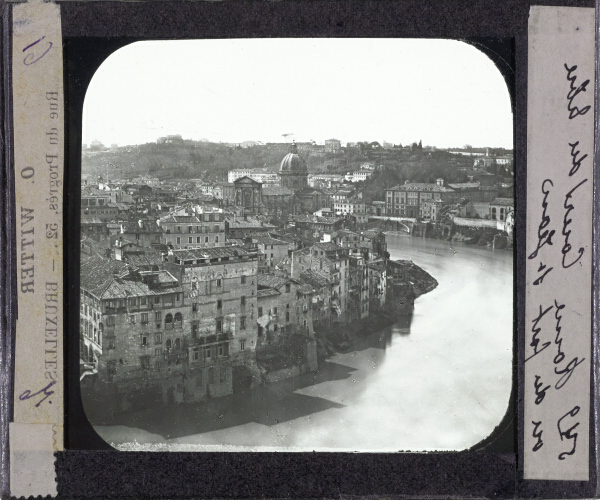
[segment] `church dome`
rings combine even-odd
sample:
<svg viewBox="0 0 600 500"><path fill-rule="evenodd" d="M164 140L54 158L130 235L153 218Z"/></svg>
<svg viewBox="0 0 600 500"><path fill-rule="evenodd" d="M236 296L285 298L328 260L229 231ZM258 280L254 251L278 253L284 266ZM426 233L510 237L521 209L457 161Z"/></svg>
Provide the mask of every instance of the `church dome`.
<svg viewBox="0 0 600 500"><path fill-rule="evenodd" d="M297 152L297 148L294 143L291 148L291 152L286 155L283 159L281 163L279 171L280 173L301 174L308 174L306 163L304 159L299 156Z"/></svg>

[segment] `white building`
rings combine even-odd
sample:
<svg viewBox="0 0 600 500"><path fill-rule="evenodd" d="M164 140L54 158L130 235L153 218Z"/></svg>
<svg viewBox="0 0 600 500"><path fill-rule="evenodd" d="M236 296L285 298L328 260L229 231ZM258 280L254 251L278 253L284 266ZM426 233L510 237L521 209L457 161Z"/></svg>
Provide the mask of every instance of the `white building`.
<svg viewBox="0 0 600 500"><path fill-rule="evenodd" d="M373 175L373 171L367 171L359 170L361 171L350 172L346 174L345 179L349 182L357 182L364 181L368 178L369 178Z"/></svg>
<svg viewBox="0 0 600 500"><path fill-rule="evenodd" d="M232 170L228 172L228 183L232 183L236 180L243 177L248 177L252 179L265 185L279 185L280 180L277 173L263 171L261 170L240 169L238 170Z"/></svg>

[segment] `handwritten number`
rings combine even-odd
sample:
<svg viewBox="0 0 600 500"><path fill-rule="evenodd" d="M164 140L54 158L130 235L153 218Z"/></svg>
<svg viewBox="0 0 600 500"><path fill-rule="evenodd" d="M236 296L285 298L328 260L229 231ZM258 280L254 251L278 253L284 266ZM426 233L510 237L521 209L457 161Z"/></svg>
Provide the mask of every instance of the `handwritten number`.
<svg viewBox="0 0 600 500"><path fill-rule="evenodd" d="M48 46L46 50L42 54L37 57L34 52L31 52L26 55L23 61L24 65L31 65L35 63L45 56L49 52L53 45L52 42L48 42ZM45 35L43 37L32 43L23 49L23 52L25 52L36 45L40 42L45 39Z"/></svg>

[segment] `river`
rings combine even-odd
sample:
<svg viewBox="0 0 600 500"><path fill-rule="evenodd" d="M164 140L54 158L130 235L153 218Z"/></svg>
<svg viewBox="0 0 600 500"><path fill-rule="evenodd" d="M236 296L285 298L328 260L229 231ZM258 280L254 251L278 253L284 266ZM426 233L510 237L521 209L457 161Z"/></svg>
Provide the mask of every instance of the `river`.
<svg viewBox="0 0 600 500"><path fill-rule="evenodd" d="M200 405L188 405L159 415L155 411L132 416L122 425L96 426L95 430L104 440L120 449L134 449L190 451L226 450L239 451L273 450L300 451L404 451L461 450L474 445L490 434L506 413L511 390L513 322L513 260L511 252L397 235L387 235L388 249L392 259L410 259L438 280L438 288L416 299L412 324L399 322L362 340L347 352L336 354L324 363L317 374L307 374L276 384L258 387L235 401L223 401L208 409ZM198 420L206 421L213 422L208 428ZM199 419L198 412L212 413Z"/></svg>

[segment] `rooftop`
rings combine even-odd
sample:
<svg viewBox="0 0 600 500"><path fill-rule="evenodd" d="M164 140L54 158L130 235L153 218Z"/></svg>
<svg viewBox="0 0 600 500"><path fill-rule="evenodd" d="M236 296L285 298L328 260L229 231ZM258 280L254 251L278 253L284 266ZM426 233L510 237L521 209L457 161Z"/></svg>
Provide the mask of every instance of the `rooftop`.
<svg viewBox="0 0 600 500"><path fill-rule="evenodd" d="M290 281L290 279L281 276L277 276L272 274L259 274L257 277L257 285L261 287L266 287L275 289L279 288Z"/></svg>
<svg viewBox="0 0 600 500"><path fill-rule="evenodd" d="M490 205L497 205L514 207L514 199L510 198L503 198L499 197L494 199L494 200L490 202Z"/></svg>
<svg viewBox="0 0 600 500"><path fill-rule="evenodd" d="M229 246L225 247L221 247L194 249L186 249L172 250L168 254L173 255L178 263L206 263L207 259L209 261L216 259L226 259L226 261L236 260L242 258L255 256L257 254L239 246Z"/></svg>

